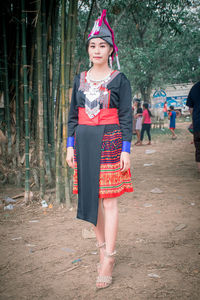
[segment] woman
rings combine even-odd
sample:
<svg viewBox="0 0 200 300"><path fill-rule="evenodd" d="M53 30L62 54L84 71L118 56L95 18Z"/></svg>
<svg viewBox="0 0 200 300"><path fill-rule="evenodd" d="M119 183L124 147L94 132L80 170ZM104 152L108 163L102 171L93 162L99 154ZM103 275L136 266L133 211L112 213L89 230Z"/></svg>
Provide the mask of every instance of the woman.
<svg viewBox="0 0 200 300"><path fill-rule="evenodd" d="M134 135L136 135L136 120L135 115L136 117L137 103L135 102L133 102L132 109L132 116L133 120L132 133Z"/></svg>
<svg viewBox="0 0 200 300"><path fill-rule="evenodd" d="M132 135L131 86L124 74L109 67L108 60L111 64L114 55L118 50L114 42L114 34L108 23L106 16L106 10L103 10L101 17L97 20L88 38L87 47L90 62L94 65L89 71L83 72L75 77L68 123L67 162L70 167L74 168L74 180L73 193L78 194L78 205L77 218L91 222L94 226L97 242L100 252L100 262L98 265L98 275L96 285L97 288L104 288L109 286L112 282L112 272L114 264L115 246L118 227L118 215L117 198L124 193L133 191L130 173L130 146Z"/></svg>
<svg viewBox="0 0 200 300"><path fill-rule="evenodd" d="M151 119L152 115L150 110L149 109L148 103L144 103L143 106L143 112L142 127L141 132L140 143L136 145L142 146L140 145L144 145L142 143L145 131L146 131L148 138L149 141L147 145L151 145L151 136L150 132L151 128Z"/></svg>
<svg viewBox="0 0 200 300"><path fill-rule="evenodd" d="M135 117L136 119L136 130L137 140L135 144L136 145L140 144L140 134L142 126L142 116L143 110L142 110L140 102L137 101L136 104L137 102L137 108Z"/></svg>
<svg viewBox="0 0 200 300"><path fill-rule="evenodd" d="M168 116L168 110L167 105L167 101L164 102L163 110L164 114L164 118Z"/></svg>

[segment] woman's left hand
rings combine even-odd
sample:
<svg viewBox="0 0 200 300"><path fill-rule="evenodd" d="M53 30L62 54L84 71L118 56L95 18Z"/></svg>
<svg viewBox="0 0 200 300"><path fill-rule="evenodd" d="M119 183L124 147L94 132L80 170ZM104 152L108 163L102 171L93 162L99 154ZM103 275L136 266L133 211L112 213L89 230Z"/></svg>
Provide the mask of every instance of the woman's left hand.
<svg viewBox="0 0 200 300"><path fill-rule="evenodd" d="M121 170L119 171L123 172L127 171L130 167L130 154L127 152L121 152L120 163L120 168Z"/></svg>

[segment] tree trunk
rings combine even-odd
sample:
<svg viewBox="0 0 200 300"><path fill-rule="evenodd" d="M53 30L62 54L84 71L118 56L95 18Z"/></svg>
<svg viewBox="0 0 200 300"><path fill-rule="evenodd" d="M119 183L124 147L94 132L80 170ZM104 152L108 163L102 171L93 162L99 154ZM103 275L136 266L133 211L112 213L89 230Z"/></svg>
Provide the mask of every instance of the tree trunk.
<svg viewBox="0 0 200 300"><path fill-rule="evenodd" d="M150 98L152 87L152 83L153 79L152 76L149 76L148 79L148 84L145 85L147 86L141 85L140 86L140 90L142 98L142 100L143 102L151 104L151 98Z"/></svg>

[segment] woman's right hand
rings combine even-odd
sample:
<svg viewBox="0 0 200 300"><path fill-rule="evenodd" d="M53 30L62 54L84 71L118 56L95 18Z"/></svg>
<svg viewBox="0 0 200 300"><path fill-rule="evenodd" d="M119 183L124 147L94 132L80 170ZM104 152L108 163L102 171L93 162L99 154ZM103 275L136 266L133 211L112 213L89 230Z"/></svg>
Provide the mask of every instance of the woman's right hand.
<svg viewBox="0 0 200 300"><path fill-rule="evenodd" d="M74 168L74 151L73 147L69 147L68 146L67 151L66 161L69 166L69 167Z"/></svg>

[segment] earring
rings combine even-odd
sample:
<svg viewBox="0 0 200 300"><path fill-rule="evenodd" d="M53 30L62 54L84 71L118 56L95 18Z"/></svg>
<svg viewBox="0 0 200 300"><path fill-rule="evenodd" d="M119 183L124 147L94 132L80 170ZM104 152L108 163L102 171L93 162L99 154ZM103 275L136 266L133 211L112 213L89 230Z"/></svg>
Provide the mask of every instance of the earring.
<svg viewBox="0 0 200 300"><path fill-rule="evenodd" d="M111 70L112 68L112 58L113 57L109 56L109 63Z"/></svg>
<svg viewBox="0 0 200 300"><path fill-rule="evenodd" d="M89 58L89 66L91 69L92 65L92 62Z"/></svg>

